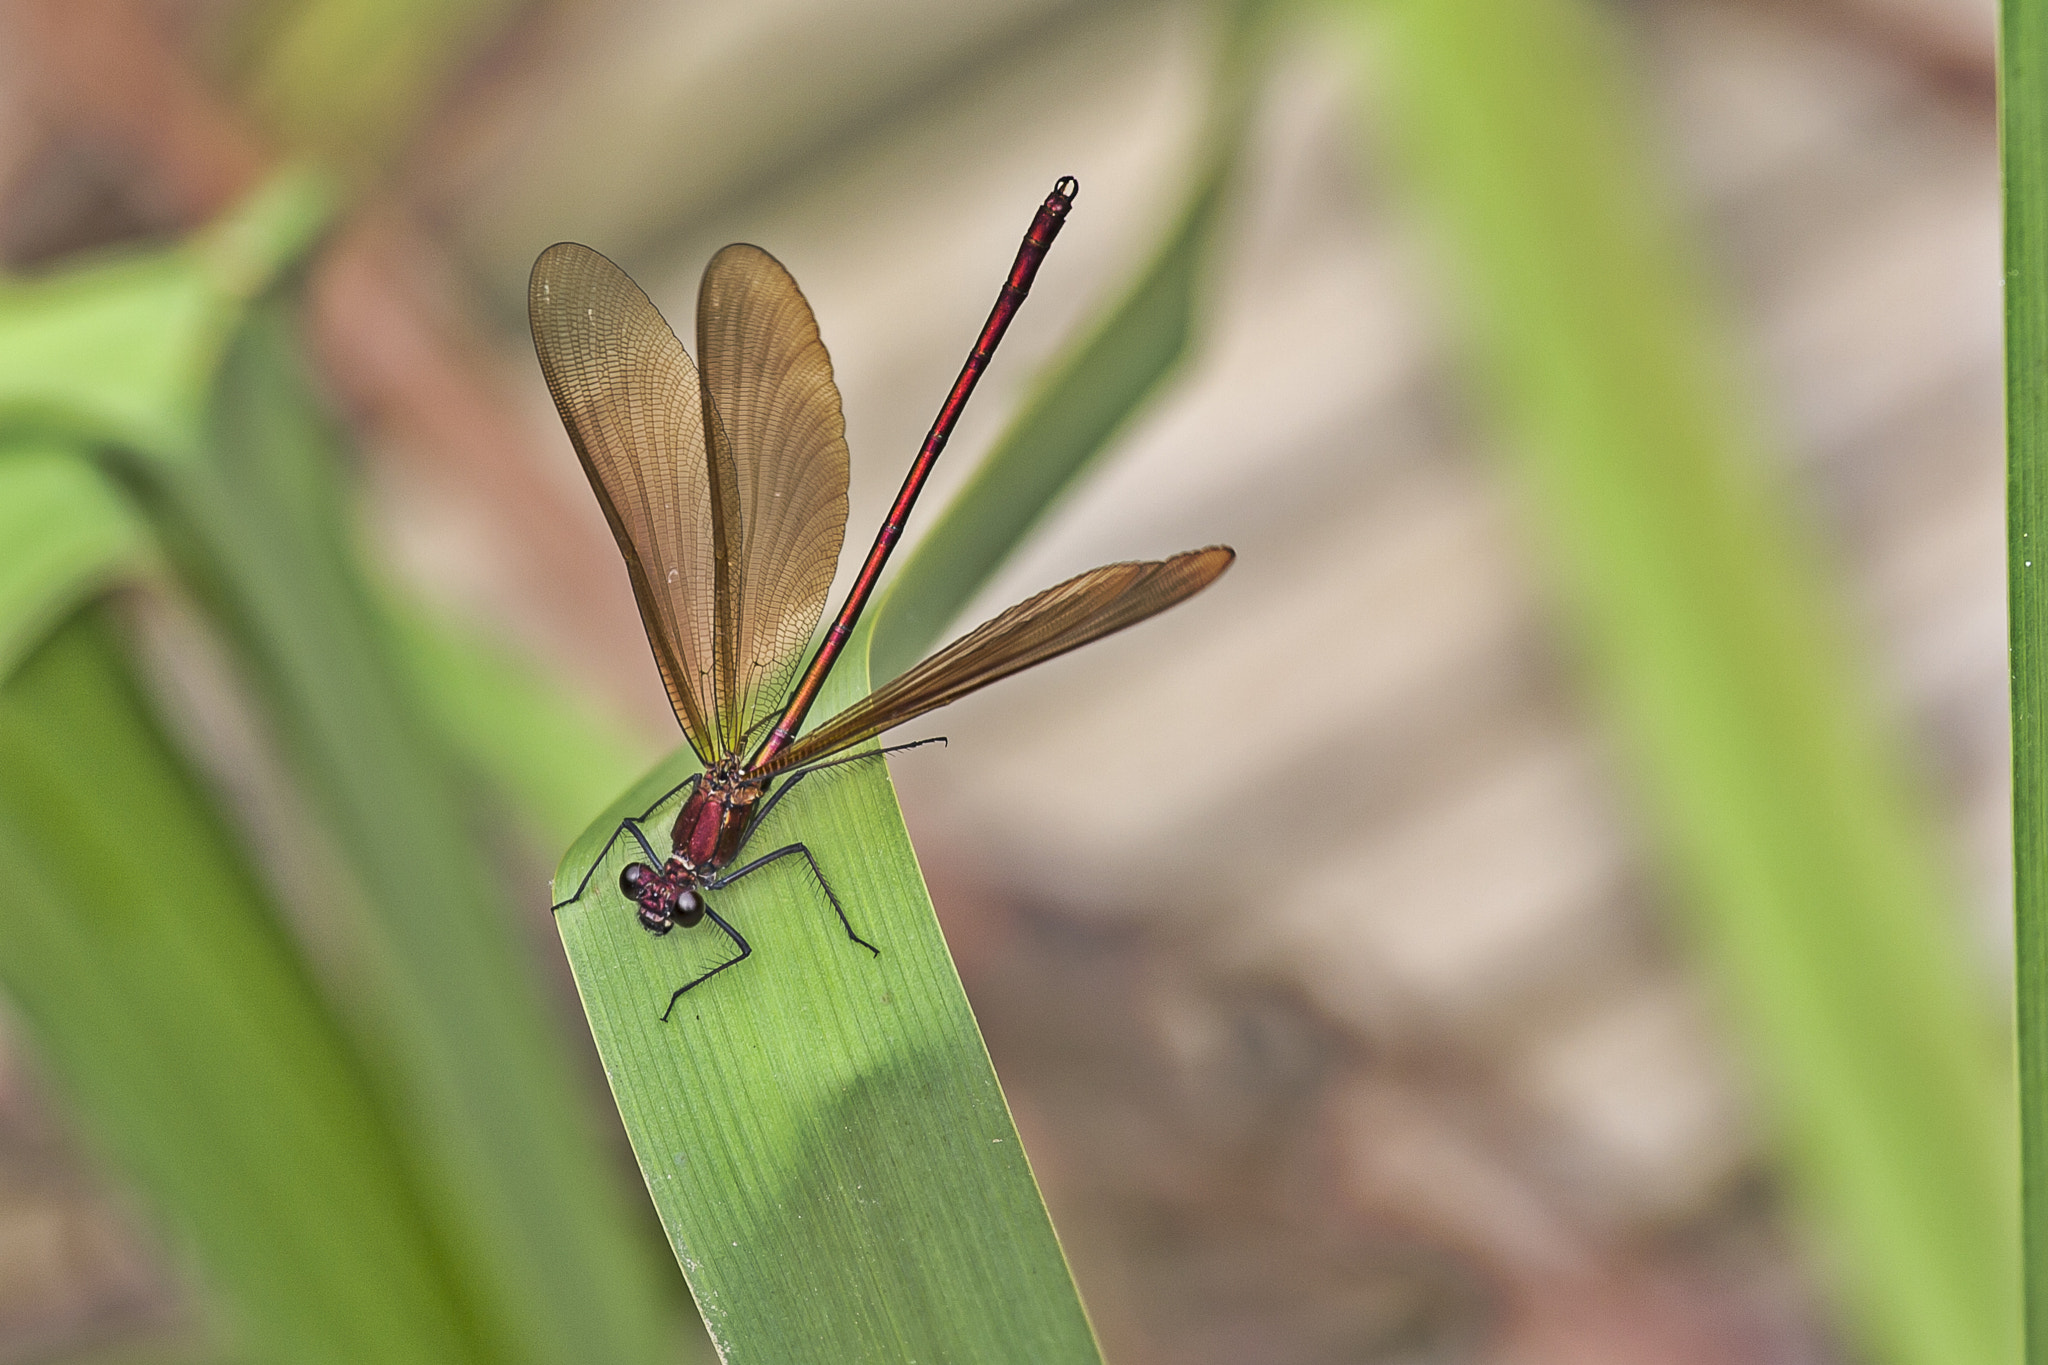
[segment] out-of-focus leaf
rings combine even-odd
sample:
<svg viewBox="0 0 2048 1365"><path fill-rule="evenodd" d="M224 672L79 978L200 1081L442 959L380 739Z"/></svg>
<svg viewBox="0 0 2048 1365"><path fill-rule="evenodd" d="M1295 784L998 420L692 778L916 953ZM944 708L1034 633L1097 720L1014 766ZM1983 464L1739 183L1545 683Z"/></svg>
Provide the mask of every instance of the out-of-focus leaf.
<svg viewBox="0 0 2048 1365"><path fill-rule="evenodd" d="M51 431L109 448L147 453L158 461L183 462L195 459L220 358L247 303L300 258L327 223L335 206L331 183L308 170L296 169L278 174L217 227L174 249L121 256L32 279L0 280L0 430L15 435Z"/></svg>
<svg viewBox="0 0 2048 1365"><path fill-rule="evenodd" d="M810 776L758 831L744 858L799 840L808 845L859 932L882 949L878 957L850 942L801 857L786 858L709 897L755 949L752 957L684 997L667 1023L660 1019L674 989L732 952L711 921L655 939L644 931L616 882L623 865L644 856L631 838L614 840L622 817L650 812L646 836L664 853L677 802L660 798L694 770L685 747L594 822L565 858L557 875L558 923L610 1082L649 1189L710 1331L726 1359L834 1365L849 1361L1092 1362L1100 1356L927 896L882 762L859 763ZM819 709L829 714L866 690L859 642L842 658Z"/></svg>
<svg viewBox="0 0 2048 1365"><path fill-rule="evenodd" d="M1691 923L1767 1088L1795 1187L1826 1241L1855 1334L1873 1357L1903 1365L1972 1365L2013 1359L2016 1326L2011 1111L1996 1035L1964 960L1961 927L1893 732L1871 704L1862 655L1845 636L1806 529L1790 516L1737 383L1723 328L1690 268L1634 132L1645 124L1625 89L1616 39L1587 0L1398 0L1357 8L1391 84L1413 175L1445 225L1528 503L1578 623L1595 684L1618 718L1684 892Z"/></svg>
<svg viewBox="0 0 2048 1365"><path fill-rule="evenodd" d="M222 1293L228 1334L248 1358L300 1365L440 1365L489 1359L446 1272L445 1258L364 1084L357 1058L333 1024L201 787L155 727L101 610L93 608L60 627L0 689L0 977L28 1023L51 1075L76 1103L94 1142L140 1182L158 1213L198 1250L207 1280Z"/></svg>
<svg viewBox="0 0 2048 1365"><path fill-rule="evenodd" d="M0 442L0 682L4 680L46 633L71 612L120 578L139 572L150 559L150 535L122 496L88 458L77 452L45 443L10 446Z"/></svg>
<svg viewBox="0 0 2048 1365"><path fill-rule="evenodd" d="M0 290L0 427L59 434L105 455L155 522L169 563L225 623L293 766L374 912L334 937L354 951L334 985L419 1200L439 1239L440 1271L463 1295L466 1326L493 1360L647 1362L673 1353L675 1316L660 1267L594 1129L493 869L481 856L465 793L431 725L418 715L403 670L354 564L335 433L320 420L294 361L296 337L274 304L249 323L249 305L307 245L332 200L320 179L288 174L188 246ZM93 1054L81 1050L65 1063L90 1068ZM313 1273L278 1261L275 1274Z"/></svg>
<svg viewBox="0 0 2048 1365"><path fill-rule="evenodd" d="M215 606L268 703L287 755L365 894L369 913L353 926L355 1016L372 1040L373 1071L419 1170L423 1197L451 1245L451 1265L479 1309L478 1325L504 1360L647 1362L672 1355L677 1335L655 1263L580 1094L496 869L481 856L475 811L448 751L414 701L397 648L354 559L337 434L319 414L295 359L292 328L281 306L260 303L227 354L202 463L168 470L150 486L179 564Z"/></svg>
<svg viewBox="0 0 2048 1365"><path fill-rule="evenodd" d="M608 723L590 703L579 701L528 659L478 631L452 623L423 607L400 603L390 611L418 694L441 732L450 739L467 762L491 780L534 823L536 836L556 845L572 840L649 761L621 726Z"/></svg>

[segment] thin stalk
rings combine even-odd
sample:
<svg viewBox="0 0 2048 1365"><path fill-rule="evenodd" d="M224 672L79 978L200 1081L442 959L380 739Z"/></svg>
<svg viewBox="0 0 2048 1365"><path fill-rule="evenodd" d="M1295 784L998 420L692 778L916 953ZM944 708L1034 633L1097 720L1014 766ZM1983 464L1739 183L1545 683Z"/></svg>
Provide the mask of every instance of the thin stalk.
<svg viewBox="0 0 2048 1365"><path fill-rule="evenodd" d="M2038 562L2040 548L2048 545L2048 15L2040 5L2004 0L2000 60L2000 120L2004 197L2011 709L2013 764L2017 1060L2020 1112L2025 1358L2034 1365L2048 1361L2048 561Z"/></svg>

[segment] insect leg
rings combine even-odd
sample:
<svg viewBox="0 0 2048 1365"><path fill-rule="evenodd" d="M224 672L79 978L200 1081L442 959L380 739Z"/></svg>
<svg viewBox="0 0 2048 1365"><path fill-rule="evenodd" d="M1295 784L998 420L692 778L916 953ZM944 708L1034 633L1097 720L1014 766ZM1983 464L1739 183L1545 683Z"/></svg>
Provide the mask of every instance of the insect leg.
<svg viewBox="0 0 2048 1365"><path fill-rule="evenodd" d="M660 797L639 817L626 817L584 874L575 891L570 897L551 906L551 912L557 912L581 898L597 868L601 866L622 832L630 832L643 849L651 865L660 868L664 860L655 853L639 826L639 821L684 790L695 786L701 780L701 774L694 774Z"/></svg>
<svg viewBox="0 0 2048 1365"><path fill-rule="evenodd" d="M704 912L740 949L738 956L724 962L677 989L660 1018L662 1022L667 1022L676 1004L684 994L721 972L745 960L752 952L751 947L742 935L707 905Z"/></svg>
<svg viewBox="0 0 2048 1365"><path fill-rule="evenodd" d="M650 864L658 869L663 865L663 861L655 852L636 819L629 818L622 822L622 828L630 832L641 847Z"/></svg>
<svg viewBox="0 0 2048 1365"><path fill-rule="evenodd" d="M722 888L776 860L792 854L801 854L838 917L850 940L867 948L874 954L879 955L879 948L859 936L853 929L838 898L826 880L807 846L799 842L784 846L704 884L707 890Z"/></svg>
<svg viewBox="0 0 2048 1365"><path fill-rule="evenodd" d="M771 793L751 822L739 850L744 851L745 845L765 823L768 815L789 791L803 778L814 773L848 764L878 759L890 754L935 744L944 744L948 741L942 736L910 742L862 753L830 759L799 768L788 774L779 787Z"/></svg>
<svg viewBox="0 0 2048 1365"><path fill-rule="evenodd" d="M764 802L759 813L750 823L735 854L743 852L747 844L766 821L767 817L788 792L804 777L814 770L806 770L797 773L785 780Z"/></svg>

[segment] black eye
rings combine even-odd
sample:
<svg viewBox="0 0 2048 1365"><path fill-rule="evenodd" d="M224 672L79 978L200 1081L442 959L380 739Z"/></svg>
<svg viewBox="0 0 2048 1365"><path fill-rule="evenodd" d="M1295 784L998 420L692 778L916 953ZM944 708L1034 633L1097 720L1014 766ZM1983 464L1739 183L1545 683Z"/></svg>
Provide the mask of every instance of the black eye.
<svg viewBox="0 0 2048 1365"><path fill-rule="evenodd" d="M622 893L631 899L638 900L643 892L652 884L656 874L652 868L644 864L634 863L624 868L620 875L619 883Z"/></svg>
<svg viewBox="0 0 2048 1365"><path fill-rule="evenodd" d="M705 904L701 897L693 890L685 890L678 895L673 908L672 915L674 922L685 928L694 926L702 919L705 912Z"/></svg>

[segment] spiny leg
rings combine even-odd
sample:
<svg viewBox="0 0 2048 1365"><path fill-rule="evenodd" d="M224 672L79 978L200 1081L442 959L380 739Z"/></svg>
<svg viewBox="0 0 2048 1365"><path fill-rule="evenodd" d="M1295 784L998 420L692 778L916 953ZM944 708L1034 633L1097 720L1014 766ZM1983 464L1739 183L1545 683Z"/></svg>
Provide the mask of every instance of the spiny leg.
<svg viewBox="0 0 2048 1365"><path fill-rule="evenodd" d="M586 871L575 892L565 900L551 905L551 912L557 912L581 899L590 881L611 851L621 832L631 832L644 851L651 865L659 868L663 861L655 852L640 828L640 820L645 818L644 814L640 817L626 817L607 842L604 848ZM657 809L687 788L693 788L701 779L702 773L692 775L659 798L649 810Z"/></svg>
<svg viewBox="0 0 2048 1365"><path fill-rule="evenodd" d="M776 860L792 854L801 854L838 917L850 940L865 947L878 956L879 948L861 937L853 929L838 898L824 877L808 847L800 842L784 846L715 879L704 883L706 890L722 888Z"/></svg>
<svg viewBox="0 0 2048 1365"><path fill-rule="evenodd" d="M743 852L756 833L764 826L769 815L788 793L804 778L825 767L833 766L850 760L836 760L831 764L823 764L799 770L788 776L763 802L759 811L750 822L736 853ZM880 757L879 752L852 756L856 759Z"/></svg>
<svg viewBox="0 0 2048 1365"><path fill-rule="evenodd" d="M683 995L717 974L745 960L751 953L751 947L742 935L707 905L704 912L740 949L738 956L722 963L677 989L660 1018L662 1022L667 1022L676 1004Z"/></svg>
<svg viewBox="0 0 2048 1365"><path fill-rule="evenodd" d="M854 763L879 759L891 754L935 744L947 744L947 737L940 736L818 762L789 773L776 790L770 794L750 823L737 852L743 852L746 845L765 824L770 813L802 779L814 773Z"/></svg>
<svg viewBox="0 0 2048 1365"><path fill-rule="evenodd" d="M641 847L650 865L657 869L662 867L663 861L655 852L650 842L646 837L637 820L629 817L622 822L622 828L630 832Z"/></svg>
<svg viewBox="0 0 2048 1365"><path fill-rule="evenodd" d="M630 833L642 849L651 865L659 869L663 862L655 853L634 817L626 817L621 823L603 850L584 875L575 892L569 898L551 905L551 912L557 913L580 900L588 888L590 881L616 844L620 833Z"/></svg>
<svg viewBox="0 0 2048 1365"><path fill-rule="evenodd" d="M807 846L799 842L784 846L703 884L706 890L722 888L774 861L793 853L801 853L820 887L827 897L850 940L879 955L879 948L854 931L842 905ZM771 793L749 825L737 851L744 851L776 806L803 778L819 771L852 763L882 758L887 754L946 742L945 737L935 737L864 753L840 757L799 769L792 773ZM701 977L683 989L689 989L706 978Z"/></svg>
<svg viewBox="0 0 2048 1365"><path fill-rule="evenodd" d="M657 854L642 829L641 822L648 816L687 789L694 790L704 777L701 772L690 776L663 795L639 817L627 816L621 823L621 828L631 833L642 849L650 865L658 870L664 865L664 859Z"/></svg>

